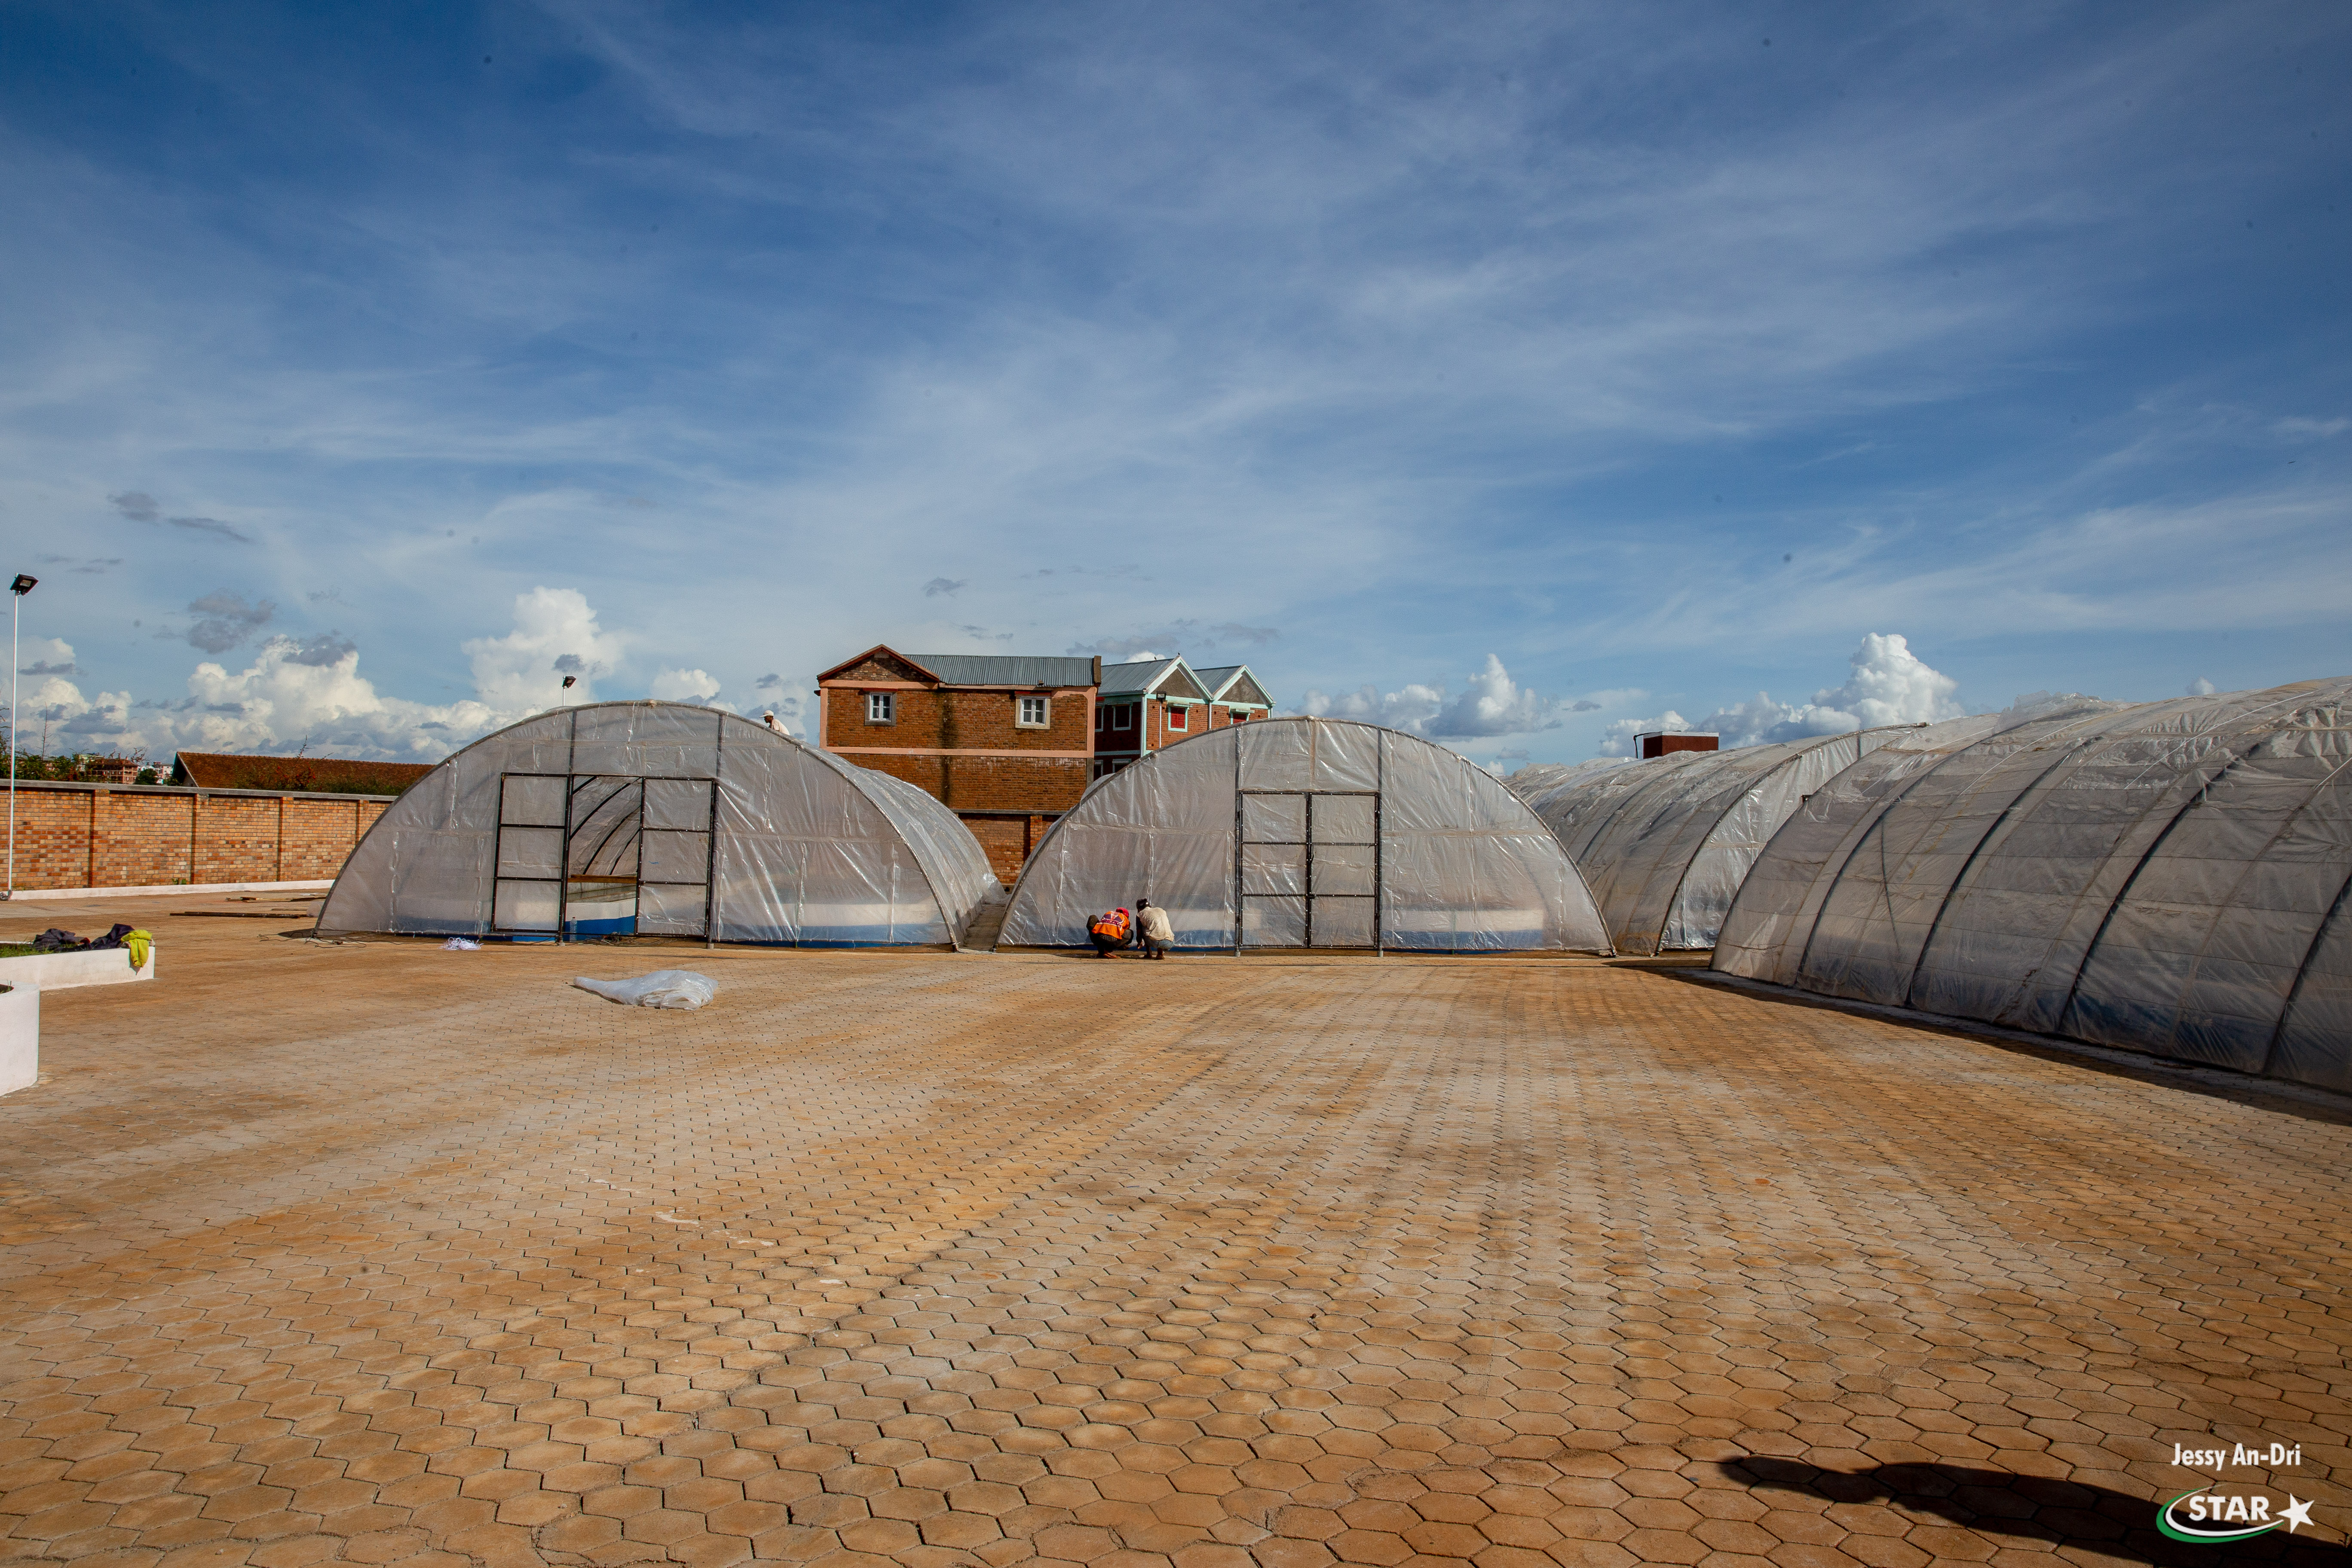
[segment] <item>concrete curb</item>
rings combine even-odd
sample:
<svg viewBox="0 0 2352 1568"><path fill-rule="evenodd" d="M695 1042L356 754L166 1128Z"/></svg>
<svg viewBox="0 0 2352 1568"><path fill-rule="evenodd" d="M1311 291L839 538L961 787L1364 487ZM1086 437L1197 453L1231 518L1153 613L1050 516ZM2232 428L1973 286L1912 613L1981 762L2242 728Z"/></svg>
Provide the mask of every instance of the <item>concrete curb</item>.
<svg viewBox="0 0 2352 1568"><path fill-rule="evenodd" d="M332 879L311 880L62 889L16 889L1 902L70 901L103 898L154 896L189 896L233 892L268 892L328 889L333 886Z"/></svg>

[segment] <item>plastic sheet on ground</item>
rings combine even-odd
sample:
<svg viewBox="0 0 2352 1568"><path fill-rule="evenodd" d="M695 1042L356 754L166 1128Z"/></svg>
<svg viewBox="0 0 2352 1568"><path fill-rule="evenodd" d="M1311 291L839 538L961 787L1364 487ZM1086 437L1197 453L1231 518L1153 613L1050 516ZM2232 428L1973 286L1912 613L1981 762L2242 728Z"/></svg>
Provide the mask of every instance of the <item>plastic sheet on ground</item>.
<svg viewBox="0 0 2352 1568"><path fill-rule="evenodd" d="M1094 784L1030 857L999 937L1002 946L1083 946L1091 916L1145 896L1169 914L1179 949L1339 947L1467 952L1607 949L1607 937L1581 879L1548 830L1501 782L1454 753L1412 735L1348 721L1284 718L1212 731L1178 743Z"/></svg>
<svg viewBox="0 0 2352 1568"><path fill-rule="evenodd" d="M691 971L661 970L635 978L607 981L578 976L571 983L573 986L620 1004L664 1009L693 1010L707 1005L715 995L715 983L708 977Z"/></svg>
<svg viewBox="0 0 2352 1568"><path fill-rule="evenodd" d="M1900 1005L2338 1089L2352 1089L2352 940L2345 904L2352 881L2352 679L2127 706L2081 701L2021 719L1989 715L1931 728L1881 748L1816 792L1775 837L1736 900L1715 955L1718 970L1836 996Z"/></svg>

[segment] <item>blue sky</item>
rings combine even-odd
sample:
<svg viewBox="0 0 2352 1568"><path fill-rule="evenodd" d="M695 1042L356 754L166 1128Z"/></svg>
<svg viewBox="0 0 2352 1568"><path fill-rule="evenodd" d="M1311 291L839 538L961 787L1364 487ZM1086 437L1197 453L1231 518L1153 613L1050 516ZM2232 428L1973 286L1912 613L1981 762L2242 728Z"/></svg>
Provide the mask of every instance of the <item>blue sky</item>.
<svg viewBox="0 0 2352 1568"><path fill-rule="evenodd" d="M1370 713L1441 734L1481 760L1575 760L1662 714L1750 729L1848 723L1874 691L1906 714L1990 708L2042 688L2138 700L2352 671L2351 13L2339 5L1957 6L805 5L47 5L19 2L2 18L0 539L43 585L26 603L24 710L65 744L429 755L560 698L560 659L588 675L571 695L707 698L753 711L875 641L919 651L1168 651L1255 666L1284 705Z"/></svg>

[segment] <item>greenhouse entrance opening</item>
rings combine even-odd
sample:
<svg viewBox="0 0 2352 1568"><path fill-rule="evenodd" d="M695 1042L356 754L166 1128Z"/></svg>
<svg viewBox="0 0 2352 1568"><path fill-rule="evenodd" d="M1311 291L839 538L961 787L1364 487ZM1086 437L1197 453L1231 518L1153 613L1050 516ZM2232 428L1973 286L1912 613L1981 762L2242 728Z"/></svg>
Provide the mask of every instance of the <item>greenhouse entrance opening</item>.
<svg viewBox="0 0 2352 1568"><path fill-rule="evenodd" d="M707 936L709 931L716 793L713 779L509 773L501 775L490 930L499 934L551 940L624 934Z"/></svg>
<svg viewBox="0 0 2352 1568"><path fill-rule="evenodd" d="M1238 919L1236 948L1380 948L1381 796L1377 791L1285 791L1244 789L1238 793L1235 881Z"/></svg>

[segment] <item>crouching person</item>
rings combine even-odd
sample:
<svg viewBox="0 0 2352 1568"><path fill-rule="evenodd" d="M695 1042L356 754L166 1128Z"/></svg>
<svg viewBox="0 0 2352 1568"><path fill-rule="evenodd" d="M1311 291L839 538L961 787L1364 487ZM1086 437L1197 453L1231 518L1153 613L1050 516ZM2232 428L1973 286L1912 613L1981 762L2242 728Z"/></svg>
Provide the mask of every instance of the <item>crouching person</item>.
<svg viewBox="0 0 2352 1568"><path fill-rule="evenodd" d="M1164 910L1152 904L1146 899L1139 899L1137 908L1138 942L1149 959L1162 959L1173 941L1172 926Z"/></svg>
<svg viewBox="0 0 2352 1568"><path fill-rule="evenodd" d="M1112 952L1129 943L1133 931L1128 909L1121 907L1096 916L1089 925L1089 936L1097 952L1098 957L1108 958Z"/></svg>

